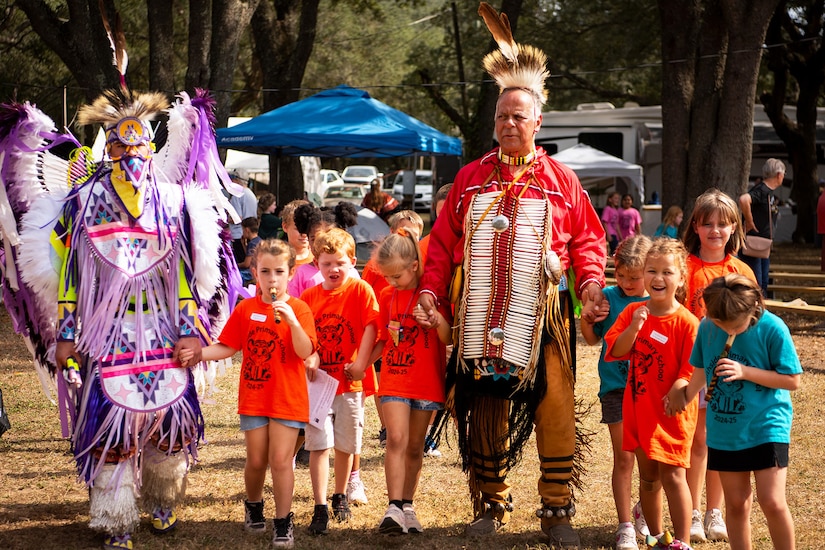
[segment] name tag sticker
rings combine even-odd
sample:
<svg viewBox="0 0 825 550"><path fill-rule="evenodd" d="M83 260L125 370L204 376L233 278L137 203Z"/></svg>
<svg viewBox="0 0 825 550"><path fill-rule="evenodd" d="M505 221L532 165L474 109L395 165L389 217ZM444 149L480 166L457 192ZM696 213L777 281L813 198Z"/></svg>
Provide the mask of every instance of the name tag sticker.
<svg viewBox="0 0 825 550"><path fill-rule="evenodd" d="M266 315L259 313L253 313L250 318L253 321L262 322L266 321L267 317Z"/></svg>
<svg viewBox="0 0 825 550"><path fill-rule="evenodd" d="M651 333L651 338L658 342L662 344L666 344L669 338L665 335L653 330Z"/></svg>

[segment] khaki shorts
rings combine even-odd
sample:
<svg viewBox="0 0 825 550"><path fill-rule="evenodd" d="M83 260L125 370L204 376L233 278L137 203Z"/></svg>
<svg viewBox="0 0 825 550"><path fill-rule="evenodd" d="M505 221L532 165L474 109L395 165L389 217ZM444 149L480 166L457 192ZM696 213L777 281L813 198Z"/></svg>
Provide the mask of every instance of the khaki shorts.
<svg viewBox="0 0 825 550"><path fill-rule="evenodd" d="M335 396L329 412L324 422L322 429L311 424L307 424L306 433L305 449L309 451L318 451L332 448L348 454L361 454L364 417L364 404L361 392L348 392Z"/></svg>

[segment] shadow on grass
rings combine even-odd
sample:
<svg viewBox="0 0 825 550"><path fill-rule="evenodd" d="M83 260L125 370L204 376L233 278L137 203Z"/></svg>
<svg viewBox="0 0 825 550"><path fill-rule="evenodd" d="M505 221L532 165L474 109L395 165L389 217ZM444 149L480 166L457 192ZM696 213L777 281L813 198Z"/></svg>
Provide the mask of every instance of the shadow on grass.
<svg viewBox="0 0 825 550"><path fill-rule="evenodd" d="M481 550L502 549L550 549L545 536L538 530L528 533L509 533L505 530L489 537L469 538L463 534L464 524L442 527L426 528L423 534L392 536L379 534L375 528L353 528L331 522L328 534L315 537L309 533L306 525L297 524L295 530L296 547L304 549L352 550L357 549L477 549ZM233 548L256 549L271 548L272 527L269 521L267 535L254 535L244 532L242 523L231 521L188 521L181 516L178 528L173 532L159 537L150 531L148 517L144 514L140 525L132 536L135 547L145 550L160 549L216 549ZM10 550L27 550L33 548L66 548L77 549L100 548L103 536L89 529L85 520L57 525L48 525L49 518L31 518L39 524L0 532L0 547ZM612 535L607 528L581 528L582 548L608 547Z"/></svg>

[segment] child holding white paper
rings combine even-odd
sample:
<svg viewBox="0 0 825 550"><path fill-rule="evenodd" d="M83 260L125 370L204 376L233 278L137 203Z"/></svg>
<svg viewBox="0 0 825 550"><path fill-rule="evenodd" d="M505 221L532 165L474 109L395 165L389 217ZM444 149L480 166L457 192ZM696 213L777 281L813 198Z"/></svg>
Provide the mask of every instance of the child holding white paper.
<svg viewBox="0 0 825 550"><path fill-rule="evenodd" d="M246 444L246 463L244 473L247 496L245 503L245 529L250 532L266 533L266 521L263 511L263 490L267 467L271 469L276 513L274 523L273 547L293 547L293 515L291 511L294 483L292 460L299 430L305 428L309 419L309 403L304 360L312 354L317 343L313 313L304 302L287 294L287 284L295 269L295 252L287 243L276 239L267 239L256 247L251 267L257 286L256 296L244 300L235 307L216 344L203 348L202 355L204 362L230 357L240 350L243 355L240 376L238 410ZM181 353L181 362L186 366L192 358Z"/></svg>

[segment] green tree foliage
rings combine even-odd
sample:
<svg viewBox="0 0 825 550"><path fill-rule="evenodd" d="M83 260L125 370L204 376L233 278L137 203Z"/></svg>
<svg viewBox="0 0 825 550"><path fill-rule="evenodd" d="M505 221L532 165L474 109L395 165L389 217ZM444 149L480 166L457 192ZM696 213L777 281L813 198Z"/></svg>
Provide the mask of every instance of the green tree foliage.
<svg viewBox="0 0 825 550"><path fill-rule="evenodd" d="M525 9L520 19L520 33L524 41L540 47L548 54L552 76L547 84L550 90L549 107L555 110L568 110L583 102L610 101L618 106L630 101L643 105L658 105L661 100L661 33L655 0L592 0L588 2L573 0L539 1L529 16Z"/></svg>
<svg viewBox="0 0 825 550"><path fill-rule="evenodd" d="M517 42L538 46L549 55L552 76L547 83L549 91L548 109L565 110L583 102L608 100L618 103L633 101L643 104L656 104L660 97L661 77L658 20L652 0L595 0L591 2L530 0L506 2L493 6L508 14ZM418 80L428 86L427 91L441 111L460 129L467 144L466 157L473 158L489 148L492 140L478 135L492 136L492 114L489 103L490 91L489 76L481 68L481 59L493 46L490 35L479 15L477 2L455 2L456 18L449 17L441 21L443 38L436 47L424 43L412 45L410 61L417 68L416 75L406 80L411 83ZM489 123L476 117L489 117Z"/></svg>

